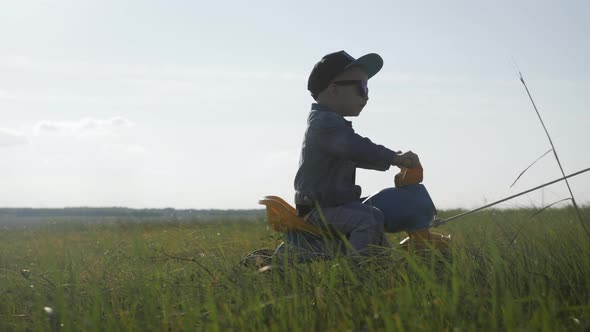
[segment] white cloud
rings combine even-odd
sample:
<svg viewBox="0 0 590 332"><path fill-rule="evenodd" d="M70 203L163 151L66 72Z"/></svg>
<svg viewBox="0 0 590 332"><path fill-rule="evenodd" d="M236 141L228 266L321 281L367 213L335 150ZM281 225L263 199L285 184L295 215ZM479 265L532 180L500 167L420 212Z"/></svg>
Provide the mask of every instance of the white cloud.
<svg viewBox="0 0 590 332"><path fill-rule="evenodd" d="M85 118L78 121L69 122L53 121L41 121L34 125L33 130L34 134L38 135L47 134L57 134L78 136L111 135L116 129L132 127L134 123L122 117L118 116L106 120L89 118Z"/></svg>
<svg viewBox="0 0 590 332"><path fill-rule="evenodd" d="M4 90L0 90L0 100L3 99L8 99L12 98L11 94L8 91Z"/></svg>
<svg viewBox="0 0 590 332"><path fill-rule="evenodd" d="M0 147L9 147L25 145L29 144L29 141L25 135L21 133L5 129L0 129Z"/></svg>
<svg viewBox="0 0 590 332"><path fill-rule="evenodd" d="M92 76L105 77L154 78L166 80L171 78L198 79L210 78L215 79L264 80L299 80L307 78L307 73L299 72L279 72L250 68L246 70L234 70L216 67L166 64L112 63L69 62L65 63L24 56L0 56L0 70L5 70L46 74L52 74L87 77Z"/></svg>
<svg viewBox="0 0 590 332"><path fill-rule="evenodd" d="M142 156L146 156L149 151L147 147L143 145L135 144L109 144L101 146L105 151L112 152L119 152L128 155Z"/></svg>

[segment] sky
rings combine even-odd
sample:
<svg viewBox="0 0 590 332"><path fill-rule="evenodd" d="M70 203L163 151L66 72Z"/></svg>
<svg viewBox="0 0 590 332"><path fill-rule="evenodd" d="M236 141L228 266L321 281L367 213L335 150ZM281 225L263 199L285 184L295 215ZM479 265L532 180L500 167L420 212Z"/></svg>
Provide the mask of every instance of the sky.
<svg viewBox="0 0 590 332"><path fill-rule="evenodd" d="M302 139L312 99L306 89L307 78L314 64L325 54L344 49L355 58L374 51L384 58L384 69L369 81L370 101L358 118L350 118L357 133L393 150L417 152L425 169L424 183L439 209L478 207L562 176L552 153L541 159L510 189L517 175L551 147L517 74L521 70L550 133L566 174L590 167L590 61L590 3L583 1L206 1L16 1L0 0L0 207L122 206L135 208L256 209L259 196L278 195L292 201ZM570 196L564 182L500 205L504 207L543 206ZM358 170L357 181L365 196L391 186L397 167L385 172ZM590 204L590 172L569 180L578 204Z"/></svg>

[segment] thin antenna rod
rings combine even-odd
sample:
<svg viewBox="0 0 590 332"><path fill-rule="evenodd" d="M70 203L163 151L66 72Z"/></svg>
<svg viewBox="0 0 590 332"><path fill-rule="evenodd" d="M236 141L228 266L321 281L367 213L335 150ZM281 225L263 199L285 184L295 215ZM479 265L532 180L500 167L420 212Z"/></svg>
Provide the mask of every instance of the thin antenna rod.
<svg viewBox="0 0 590 332"><path fill-rule="evenodd" d="M588 171L590 171L590 167L582 170L552 181L546 183L538 186L519 193L505 198L486 205L457 215L451 217L446 219L437 219L432 223L431 227L437 227L446 223L450 221L479 211L484 209L498 204L528 193L542 188L555 183L566 179L572 177L579 175Z"/></svg>

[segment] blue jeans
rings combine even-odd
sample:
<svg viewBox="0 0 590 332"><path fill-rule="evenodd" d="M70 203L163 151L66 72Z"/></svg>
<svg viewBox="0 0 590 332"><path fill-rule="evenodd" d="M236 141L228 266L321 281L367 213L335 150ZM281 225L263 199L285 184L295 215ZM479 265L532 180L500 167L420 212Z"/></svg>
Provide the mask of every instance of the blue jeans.
<svg viewBox="0 0 590 332"><path fill-rule="evenodd" d="M369 254L370 246L383 246L387 245L384 234L385 232L414 231L428 227L436 214L436 209L425 187L419 184L399 188L387 188L365 199L361 202L355 201L338 206L321 208L321 212L315 209L306 217L309 222L317 226L327 226L349 237L349 242L358 254Z"/></svg>
<svg viewBox="0 0 590 332"><path fill-rule="evenodd" d="M433 220L437 212L434 204L423 184L416 184L398 188L386 188L377 193L370 196L363 201L363 204L369 205L377 208L384 214L384 226L385 232L391 233L403 231L410 232L416 231L428 227Z"/></svg>

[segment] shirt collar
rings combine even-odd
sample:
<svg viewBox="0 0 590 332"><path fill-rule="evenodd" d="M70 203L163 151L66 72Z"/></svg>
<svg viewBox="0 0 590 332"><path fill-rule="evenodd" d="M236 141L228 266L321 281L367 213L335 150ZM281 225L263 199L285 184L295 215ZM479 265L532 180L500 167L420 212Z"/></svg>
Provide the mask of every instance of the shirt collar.
<svg viewBox="0 0 590 332"><path fill-rule="evenodd" d="M312 103L311 110L326 112L331 112L339 116L345 121L348 126L352 127L352 122L347 120L343 117L337 113L335 112L330 108L324 105L323 105L316 103Z"/></svg>
<svg viewBox="0 0 590 332"><path fill-rule="evenodd" d="M335 113L333 110L328 107L327 106L316 103L312 103L311 110L324 111L334 112Z"/></svg>

